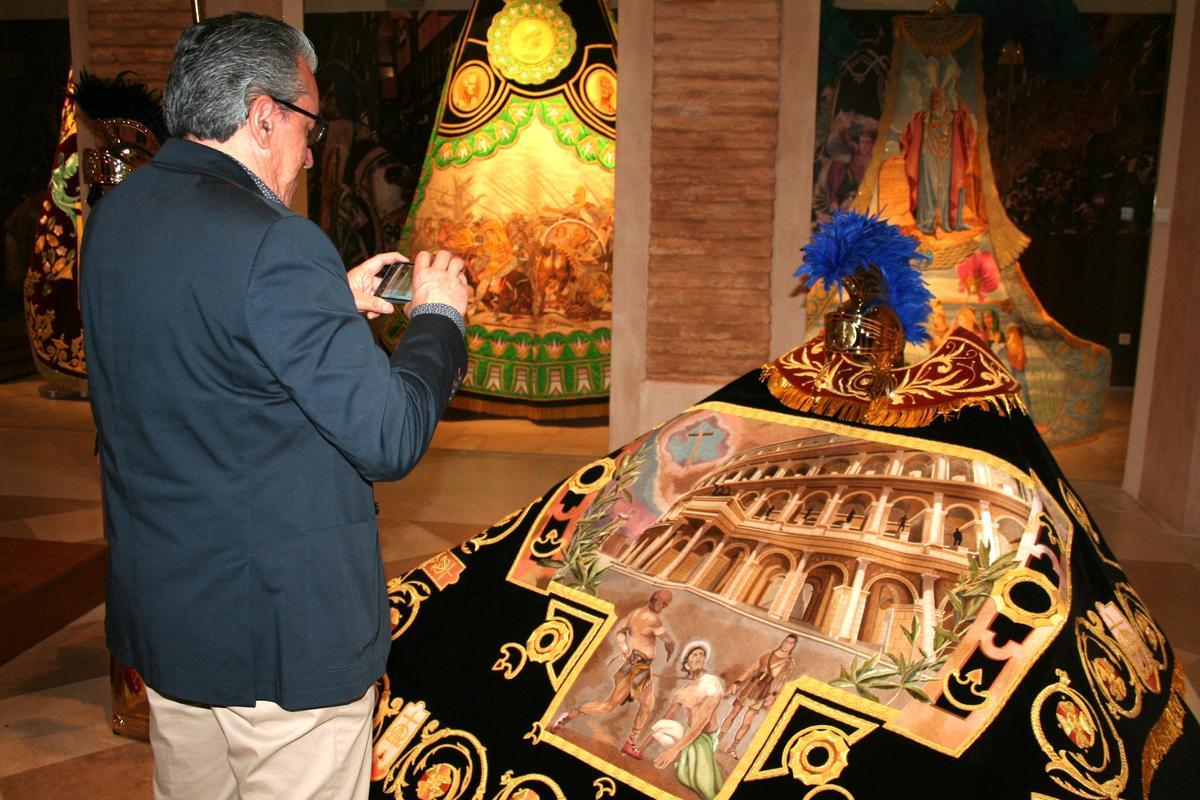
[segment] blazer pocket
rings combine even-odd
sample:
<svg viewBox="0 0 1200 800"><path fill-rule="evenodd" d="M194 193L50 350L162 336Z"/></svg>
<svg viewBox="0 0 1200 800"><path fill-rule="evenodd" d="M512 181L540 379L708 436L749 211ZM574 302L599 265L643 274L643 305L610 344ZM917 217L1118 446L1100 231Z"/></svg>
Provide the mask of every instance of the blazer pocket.
<svg viewBox="0 0 1200 800"><path fill-rule="evenodd" d="M310 532L310 545L306 558L308 639L314 660L327 669L340 670L357 666L383 633L386 601L383 595L383 580L376 521L371 521Z"/></svg>

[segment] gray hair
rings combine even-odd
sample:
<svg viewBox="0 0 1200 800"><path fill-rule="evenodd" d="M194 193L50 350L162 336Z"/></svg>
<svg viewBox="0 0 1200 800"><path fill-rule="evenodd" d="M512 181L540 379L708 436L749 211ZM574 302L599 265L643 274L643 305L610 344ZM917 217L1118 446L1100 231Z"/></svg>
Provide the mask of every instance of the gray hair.
<svg viewBox="0 0 1200 800"><path fill-rule="evenodd" d="M171 136L191 135L220 142L228 140L247 120L250 102L259 96L266 95L294 103L305 89L296 61L301 60L314 72L317 67L317 58L310 40L301 32L281 21L257 14L235 13L204 21L186 29L177 42L163 102L165 121Z"/></svg>

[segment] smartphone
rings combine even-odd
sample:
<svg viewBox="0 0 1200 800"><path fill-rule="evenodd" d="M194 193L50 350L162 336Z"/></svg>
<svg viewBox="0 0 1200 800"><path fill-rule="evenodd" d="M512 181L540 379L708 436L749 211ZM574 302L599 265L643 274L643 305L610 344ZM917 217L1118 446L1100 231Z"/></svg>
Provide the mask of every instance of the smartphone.
<svg viewBox="0 0 1200 800"><path fill-rule="evenodd" d="M386 265L379 274L380 283L374 294L392 303L407 303L412 299L413 277L414 264L410 261L400 260Z"/></svg>

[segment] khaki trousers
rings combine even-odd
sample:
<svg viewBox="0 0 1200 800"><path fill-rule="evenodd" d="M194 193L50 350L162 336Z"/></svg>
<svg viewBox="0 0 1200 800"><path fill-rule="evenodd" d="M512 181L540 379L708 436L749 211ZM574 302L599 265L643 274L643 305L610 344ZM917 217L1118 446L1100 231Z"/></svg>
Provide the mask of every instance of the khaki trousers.
<svg viewBox="0 0 1200 800"><path fill-rule="evenodd" d="M375 688L370 688L363 697L346 705L288 712L273 702L258 700L253 707L213 707L172 700L146 686L150 709L150 737L154 758L153 783L155 800L269 800L276 797L291 800L360 800L368 795Z"/></svg>

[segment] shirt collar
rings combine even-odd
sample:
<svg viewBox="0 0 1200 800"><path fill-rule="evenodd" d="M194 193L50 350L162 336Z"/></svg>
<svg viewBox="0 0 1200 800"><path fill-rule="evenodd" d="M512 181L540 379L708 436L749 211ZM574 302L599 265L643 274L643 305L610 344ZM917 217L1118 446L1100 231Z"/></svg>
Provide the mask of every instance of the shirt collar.
<svg viewBox="0 0 1200 800"><path fill-rule="evenodd" d="M268 199L281 205L286 205L280 197L258 176L244 164L235 158L230 157L251 179L259 191Z"/></svg>

